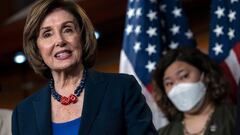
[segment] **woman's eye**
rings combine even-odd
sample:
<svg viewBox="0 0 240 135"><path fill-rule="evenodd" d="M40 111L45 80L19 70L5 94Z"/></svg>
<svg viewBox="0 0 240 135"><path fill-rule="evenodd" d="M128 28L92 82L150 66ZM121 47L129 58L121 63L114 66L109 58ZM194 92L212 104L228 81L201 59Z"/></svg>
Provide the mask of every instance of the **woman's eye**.
<svg viewBox="0 0 240 135"><path fill-rule="evenodd" d="M64 33L69 33L74 31L70 28L66 28L65 30L64 28Z"/></svg>
<svg viewBox="0 0 240 135"><path fill-rule="evenodd" d="M188 74L185 74L181 76L181 79L188 79Z"/></svg>
<svg viewBox="0 0 240 135"><path fill-rule="evenodd" d="M47 38L51 36L51 33L50 32L46 32L44 33L43 34L43 38Z"/></svg>
<svg viewBox="0 0 240 135"><path fill-rule="evenodd" d="M165 85L165 87L170 87L174 84L171 82L166 82Z"/></svg>

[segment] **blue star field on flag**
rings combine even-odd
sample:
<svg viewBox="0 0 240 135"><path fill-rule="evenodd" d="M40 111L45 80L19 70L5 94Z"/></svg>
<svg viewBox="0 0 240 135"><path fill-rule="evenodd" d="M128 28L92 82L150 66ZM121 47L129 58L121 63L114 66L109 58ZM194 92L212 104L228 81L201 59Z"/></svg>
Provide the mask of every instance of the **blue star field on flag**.
<svg viewBox="0 0 240 135"><path fill-rule="evenodd" d="M236 100L237 85L239 85L240 77L240 22L240 4L239 0L212 0L211 15L210 42L209 49L209 53L210 57L218 63L219 63L221 67L222 67L224 72L230 81L230 83L232 91L231 90L233 100Z"/></svg>
<svg viewBox="0 0 240 135"><path fill-rule="evenodd" d="M145 86L148 86L151 80L151 73L155 68L157 62L160 58L163 52L167 48L175 48L181 45L190 45L195 46L195 43L193 39L193 35L191 31L188 27L186 18L179 2L175 0L165 0L161 1L155 0L130 0L128 6L127 14L126 19L126 26L125 31L123 48L127 56L131 62L137 75Z"/></svg>
<svg viewBox="0 0 240 135"><path fill-rule="evenodd" d="M240 31L240 24L239 26L240 18L240 11L239 6L240 8L239 0L213 0L212 2L211 29L209 53L210 57L211 57L218 63L222 62L229 54L230 50L236 45L236 43L240 41L240 35L239 37Z"/></svg>

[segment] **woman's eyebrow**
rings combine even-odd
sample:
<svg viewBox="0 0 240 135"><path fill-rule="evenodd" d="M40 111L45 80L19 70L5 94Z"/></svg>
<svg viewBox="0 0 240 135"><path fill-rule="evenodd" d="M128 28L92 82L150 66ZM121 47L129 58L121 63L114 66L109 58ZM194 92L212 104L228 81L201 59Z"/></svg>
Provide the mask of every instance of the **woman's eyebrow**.
<svg viewBox="0 0 240 135"><path fill-rule="evenodd" d="M170 80L170 77L164 77L163 80L164 82Z"/></svg>
<svg viewBox="0 0 240 135"><path fill-rule="evenodd" d="M40 31L42 30L49 29L52 27L49 26L45 26L47 27L42 27L41 26Z"/></svg>
<svg viewBox="0 0 240 135"><path fill-rule="evenodd" d="M182 74L180 73L187 71L183 68L181 68L174 73L173 74L177 75ZM167 76L168 77L164 77L163 80L169 80L171 78Z"/></svg>
<svg viewBox="0 0 240 135"><path fill-rule="evenodd" d="M70 24L74 24L75 26L75 22L71 20L72 21L67 21L62 24L63 25L70 23Z"/></svg>

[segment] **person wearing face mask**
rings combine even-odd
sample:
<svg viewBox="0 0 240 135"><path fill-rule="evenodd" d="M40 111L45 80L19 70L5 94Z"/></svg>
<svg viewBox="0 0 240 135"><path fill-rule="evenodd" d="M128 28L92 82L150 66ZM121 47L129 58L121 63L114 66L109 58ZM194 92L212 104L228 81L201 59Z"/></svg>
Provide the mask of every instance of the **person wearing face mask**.
<svg viewBox="0 0 240 135"><path fill-rule="evenodd" d="M169 124L159 130L159 135L233 135L235 130L236 112L236 108L230 101L228 94L229 90L228 83L218 65L211 61L208 56L196 48L188 47L180 47L174 50L171 50L161 58L153 74L153 82L154 90L153 94L158 105L169 120Z"/></svg>

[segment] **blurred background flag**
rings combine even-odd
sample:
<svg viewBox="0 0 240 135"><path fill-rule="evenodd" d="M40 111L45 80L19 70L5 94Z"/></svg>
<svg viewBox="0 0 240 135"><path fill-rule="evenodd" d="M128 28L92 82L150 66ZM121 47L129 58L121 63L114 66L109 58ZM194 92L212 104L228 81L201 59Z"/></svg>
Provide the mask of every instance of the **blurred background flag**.
<svg viewBox="0 0 240 135"><path fill-rule="evenodd" d="M236 103L236 99L238 84L239 86L240 76L240 4L239 0L212 0L211 15L211 33L210 38L209 53L210 57L220 64L220 65L223 69L225 74L230 82L232 88L231 95L234 102Z"/></svg>
<svg viewBox="0 0 240 135"><path fill-rule="evenodd" d="M157 106L151 94L152 89L151 84L151 73L155 68L157 63L166 49L170 48L174 49L180 45L184 45L195 46L195 42L192 37L194 36L188 26L184 11L183 11L179 0L130 0L128 2L128 7L126 15L123 46L121 51L120 62L120 72L123 73L133 74L136 78L142 87L142 92L146 98L148 104L153 114L153 123L157 129L167 124L167 120L166 119Z"/></svg>

